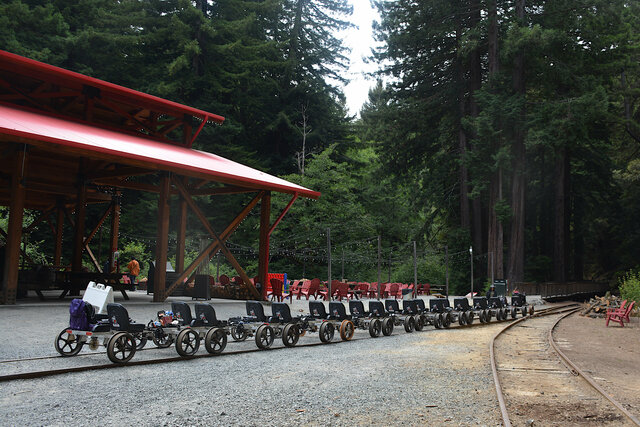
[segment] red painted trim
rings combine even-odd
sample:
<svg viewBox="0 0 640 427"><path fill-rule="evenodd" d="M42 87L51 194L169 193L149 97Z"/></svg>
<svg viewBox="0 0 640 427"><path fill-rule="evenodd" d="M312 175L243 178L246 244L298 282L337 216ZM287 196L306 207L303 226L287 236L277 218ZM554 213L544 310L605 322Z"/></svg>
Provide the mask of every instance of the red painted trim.
<svg viewBox="0 0 640 427"><path fill-rule="evenodd" d="M207 176L212 180L225 182L248 188L263 189L295 194L314 199L319 197L320 193L213 154L130 135L54 118L47 115L39 114L0 105L0 135L9 135L24 138L28 140L46 142L71 147L86 152L89 158L92 152L105 154L117 161L127 164L124 160L129 159L149 164L155 170L159 166L163 169L186 175L190 173Z"/></svg>
<svg viewBox="0 0 640 427"><path fill-rule="evenodd" d="M185 114L196 116L205 121L209 120L219 124L223 123L225 119L221 116L171 101L108 82L81 74L4 51L0 49L0 68L14 73L18 73L42 79L46 81L61 83L66 86L75 87L85 85L90 85L110 94L113 98L117 98L138 104L142 107L157 107L165 112L172 112L178 117Z"/></svg>

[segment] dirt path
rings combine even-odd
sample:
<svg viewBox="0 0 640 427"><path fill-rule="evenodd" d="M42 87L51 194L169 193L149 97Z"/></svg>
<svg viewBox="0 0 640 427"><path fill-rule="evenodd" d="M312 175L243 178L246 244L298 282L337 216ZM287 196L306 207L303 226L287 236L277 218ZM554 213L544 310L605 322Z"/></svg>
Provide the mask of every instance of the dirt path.
<svg viewBox="0 0 640 427"><path fill-rule="evenodd" d="M616 324L605 328L605 319L584 317L572 315L561 322L554 334L555 339L565 354L575 363L595 379L599 385L611 395L636 417L640 417L640 319L632 318L631 323L622 328Z"/></svg>

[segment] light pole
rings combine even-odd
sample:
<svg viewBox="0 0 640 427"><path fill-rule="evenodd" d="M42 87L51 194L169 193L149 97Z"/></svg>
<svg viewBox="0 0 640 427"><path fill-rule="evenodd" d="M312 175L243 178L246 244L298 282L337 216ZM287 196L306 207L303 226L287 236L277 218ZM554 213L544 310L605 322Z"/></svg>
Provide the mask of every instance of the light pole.
<svg viewBox="0 0 640 427"><path fill-rule="evenodd" d="M473 250L471 245L469 249L470 257L470 261L471 279L471 298L473 298Z"/></svg>

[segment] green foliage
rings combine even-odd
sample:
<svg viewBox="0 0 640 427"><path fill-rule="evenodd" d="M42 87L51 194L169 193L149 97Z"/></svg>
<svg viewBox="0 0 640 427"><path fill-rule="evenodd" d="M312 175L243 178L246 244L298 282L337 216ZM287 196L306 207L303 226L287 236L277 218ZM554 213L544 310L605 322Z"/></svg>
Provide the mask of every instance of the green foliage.
<svg viewBox="0 0 640 427"><path fill-rule="evenodd" d="M630 301L636 301L637 304L640 303L640 274L636 271L628 271L619 281L619 289L621 294L621 298Z"/></svg>

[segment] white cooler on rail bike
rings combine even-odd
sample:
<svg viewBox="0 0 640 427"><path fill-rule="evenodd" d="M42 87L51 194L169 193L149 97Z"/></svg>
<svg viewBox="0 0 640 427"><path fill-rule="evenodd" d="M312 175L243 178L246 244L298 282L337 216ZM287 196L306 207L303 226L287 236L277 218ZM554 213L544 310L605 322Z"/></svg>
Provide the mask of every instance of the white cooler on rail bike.
<svg viewBox="0 0 640 427"><path fill-rule="evenodd" d="M85 291L82 299L86 302L94 306L97 314L106 314L107 312L106 308L108 303L114 303L113 290L112 286L106 286L102 284L97 284L91 280L88 285Z"/></svg>

